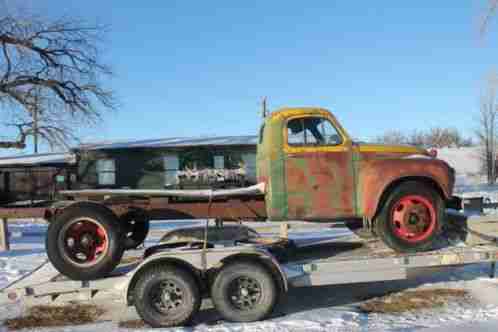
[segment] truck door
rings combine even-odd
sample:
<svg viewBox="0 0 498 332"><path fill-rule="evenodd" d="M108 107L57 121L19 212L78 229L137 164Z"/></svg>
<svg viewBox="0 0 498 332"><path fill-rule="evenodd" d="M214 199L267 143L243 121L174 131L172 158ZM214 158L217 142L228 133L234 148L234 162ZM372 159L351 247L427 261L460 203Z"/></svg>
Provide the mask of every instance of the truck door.
<svg viewBox="0 0 498 332"><path fill-rule="evenodd" d="M347 135L335 126L332 120L324 116L306 116L288 118L284 134L285 181L286 184L288 219L317 220L327 220L353 216L355 211L354 205L355 199L354 173L352 162L352 144Z"/></svg>

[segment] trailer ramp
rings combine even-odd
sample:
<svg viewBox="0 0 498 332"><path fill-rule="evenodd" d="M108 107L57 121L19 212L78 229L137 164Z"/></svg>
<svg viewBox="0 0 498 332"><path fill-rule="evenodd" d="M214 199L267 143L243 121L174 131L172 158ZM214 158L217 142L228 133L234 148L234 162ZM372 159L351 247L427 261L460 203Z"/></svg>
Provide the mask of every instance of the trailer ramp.
<svg viewBox="0 0 498 332"><path fill-rule="evenodd" d="M129 277L126 273L133 269L133 265L120 266L108 277L96 280L88 281L79 281L71 280L62 275L55 269L51 263L47 260L34 270L0 290L0 306L20 302L26 306L41 305L62 305L71 303L100 302L113 302L124 303L125 290Z"/></svg>

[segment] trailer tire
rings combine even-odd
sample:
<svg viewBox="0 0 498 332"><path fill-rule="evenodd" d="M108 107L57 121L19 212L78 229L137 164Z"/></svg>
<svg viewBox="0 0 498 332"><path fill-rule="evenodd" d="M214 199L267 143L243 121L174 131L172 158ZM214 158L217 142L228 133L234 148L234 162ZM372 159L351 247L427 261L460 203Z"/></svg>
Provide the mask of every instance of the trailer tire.
<svg viewBox="0 0 498 332"><path fill-rule="evenodd" d="M131 212L126 214L121 217L121 221L125 228L126 234L123 245L125 250L134 249L141 245L145 240L149 232L150 222L146 214L141 212Z"/></svg>
<svg viewBox="0 0 498 332"><path fill-rule="evenodd" d="M67 208L50 223L47 231L46 242L46 249L49 260L60 273L74 280L91 280L103 277L110 273L120 262L124 251L123 244L123 236L118 219L111 211L104 207L94 204L81 203Z"/></svg>
<svg viewBox="0 0 498 332"><path fill-rule="evenodd" d="M388 197L381 208L380 212L375 221L375 228L376 232L385 244L396 251L410 253L414 252L427 251L435 248L440 239L444 227L445 219L444 203L439 193L432 188L421 182L410 181L402 183L393 190Z"/></svg>
<svg viewBox="0 0 498 332"><path fill-rule="evenodd" d="M201 298L199 288L195 280L191 274L181 269L171 266L159 266L144 270L139 278L134 289L134 302L136 310L142 319L148 324L153 327L169 327L183 325L187 324L198 312L201 302Z"/></svg>
<svg viewBox="0 0 498 332"><path fill-rule="evenodd" d="M238 263L232 263L222 268L217 274L211 287L211 297L215 307L222 316L229 321L238 322L249 322L263 319L270 315L278 298L278 288L270 272L260 264L248 262L242 262Z"/></svg>

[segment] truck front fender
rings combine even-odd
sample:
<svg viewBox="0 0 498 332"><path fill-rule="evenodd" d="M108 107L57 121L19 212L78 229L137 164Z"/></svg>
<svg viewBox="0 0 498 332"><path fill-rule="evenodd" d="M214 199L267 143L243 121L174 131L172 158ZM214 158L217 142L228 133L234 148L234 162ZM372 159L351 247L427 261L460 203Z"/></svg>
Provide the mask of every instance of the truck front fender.
<svg viewBox="0 0 498 332"><path fill-rule="evenodd" d="M359 180L359 203L360 215L365 216L370 219L374 219L380 208L391 192L396 186L405 181L418 181L431 187L439 193L444 200L449 199L452 194L454 182L454 175L453 171L445 162L436 159L420 158L409 158L403 159L389 159L368 161L361 169Z"/></svg>

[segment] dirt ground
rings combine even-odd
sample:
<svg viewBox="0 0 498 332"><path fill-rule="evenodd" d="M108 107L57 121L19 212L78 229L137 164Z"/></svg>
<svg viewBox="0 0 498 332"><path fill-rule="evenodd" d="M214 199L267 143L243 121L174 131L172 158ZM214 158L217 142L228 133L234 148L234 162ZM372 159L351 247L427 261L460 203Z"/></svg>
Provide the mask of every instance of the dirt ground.
<svg viewBox="0 0 498 332"><path fill-rule="evenodd" d="M406 291L398 293L389 294L385 296L372 299L360 304L359 307L362 312L369 313L392 313L410 311L424 309L428 309L445 306L448 302L452 301L471 302L472 298L468 292L468 291L461 289L425 289Z"/></svg>
<svg viewBox="0 0 498 332"><path fill-rule="evenodd" d="M95 305L84 304L86 305L49 306L34 306L28 309L26 313L19 317L5 320L3 324L11 330L15 330L29 328L62 326L87 324L90 323L95 322L106 312L101 308Z"/></svg>

